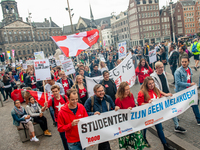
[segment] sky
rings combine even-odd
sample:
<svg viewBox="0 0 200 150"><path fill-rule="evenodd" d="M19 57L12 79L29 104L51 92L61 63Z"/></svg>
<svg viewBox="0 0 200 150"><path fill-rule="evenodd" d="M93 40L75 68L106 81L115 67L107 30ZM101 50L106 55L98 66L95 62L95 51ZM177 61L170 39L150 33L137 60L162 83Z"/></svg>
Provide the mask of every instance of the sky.
<svg viewBox="0 0 200 150"><path fill-rule="evenodd" d="M61 27L63 27L63 25L70 25L69 14L65 9L67 6L67 0L16 0L18 7L19 14L23 19L23 21L26 21L26 17L28 16L28 11L33 14L32 15L32 20L30 21L39 22L43 22L45 18L49 19L51 17L54 22ZM129 0L69 0L69 4L71 9L73 9L72 13L74 13L74 15L72 19L73 24L76 24L78 21L80 16L84 18L90 18L90 12L89 5L90 3L92 8L94 19L97 19L105 17L110 16L112 12L115 12L115 15L118 15L121 11L125 11L128 8ZM164 5L166 5L166 0L160 0L160 8ZM1 6L0 9L0 21L1 19L2 21L3 17ZM175 2L178 0L172 0Z"/></svg>

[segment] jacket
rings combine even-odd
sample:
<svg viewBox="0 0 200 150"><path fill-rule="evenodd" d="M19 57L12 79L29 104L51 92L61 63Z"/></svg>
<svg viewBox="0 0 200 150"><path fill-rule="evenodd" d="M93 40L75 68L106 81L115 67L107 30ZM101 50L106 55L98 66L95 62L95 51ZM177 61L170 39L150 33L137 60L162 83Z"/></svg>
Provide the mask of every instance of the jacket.
<svg viewBox="0 0 200 150"><path fill-rule="evenodd" d="M188 57L188 54L185 52L181 53L183 54L179 53L179 56L178 64L179 68L181 65L181 61L182 57Z"/></svg>
<svg viewBox="0 0 200 150"><path fill-rule="evenodd" d="M19 74L20 82L23 83L24 83L24 72L20 72Z"/></svg>
<svg viewBox="0 0 200 150"><path fill-rule="evenodd" d="M25 119L24 118L20 118L23 116L19 116L14 109L14 107L12 111L11 110L11 115L13 119L13 125L18 126L19 126L21 121L25 121ZM28 115L27 114L25 110L23 106L22 108L24 112L24 115Z"/></svg>
<svg viewBox="0 0 200 150"><path fill-rule="evenodd" d="M20 100L21 103L24 102L24 97L23 99L21 92L24 90L20 89L16 89L11 92L11 97L13 101Z"/></svg>
<svg viewBox="0 0 200 150"><path fill-rule="evenodd" d="M184 69L182 66L178 68L175 72L175 77L174 75L175 79L175 92L179 92L185 89L190 86L190 83L187 83L187 73L185 69ZM190 67L187 67L190 69L191 77L191 83L192 81L192 75L193 75L192 71Z"/></svg>
<svg viewBox="0 0 200 150"><path fill-rule="evenodd" d="M115 94L117 93L117 88L116 85L113 79L108 79L112 81L113 84L113 90L114 90ZM103 85L105 90L106 90L105 87L104 81L106 81L104 79L100 81L99 84ZM105 92L106 92L106 91Z"/></svg>
<svg viewBox="0 0 200 150"><path fill-rule="evenodd" d="M72 121L76 119L80 119L88 116L88 115L83 105L78 103L77 104L78 108L75 116L71 110L70 110L68 106L69 102L62 107L61 106L61 110L59 112L57 121L58 131L61 132L65 132L65 137L66 135L67 141L68 143L72 143L79 142L80 140L78 130L78 126L72 126Z"/></svg>
<svg viewBox="0 0 200 150"><path fill-rule="evenodd" d="M26 106L26 110L28 114L32 117L36 117L40 115L42 113L41 109L38 105L38 103L36 103L37 108L39 109L39 113L36 113L33 107L32 107L28 105Z"/></svg>
<svg viewBox="0 0 200 150"><path fill-rule="evenodd" d="M176 51L174 51L170 58L168 60L169 64L173 66L176 66L178 61L179 55L180 54Z"/></svg>
<svg viewBox="0 0 200 150"><path fill-rule="evenodd" d="M91 73L91 77L95 77L100 76L102 75L100 70L95 71L94 69Z"/></svg>
<svg viewBox="0 0 200 150"><path fill-rule="evenodd" d="M67 78L69 86L69 90L73 85L73 83L72 79L68 78ZM62 86L62 78L61 78L56 81L59 82Z"/></svg>
<svg viewBox="0 0 200 150"><path fill-rule="evenodd" d="M93 112L91 112L91 97L87 99L84 105L85 108L88 113L89 116L94 115L95 112L97 111L101 113L113 110L115 109L115 105L113 101L109 95L105 95L103 99L104 100L100 100L96 95L94 95L94 99Z"/></svg>
<svg viewBox="0 0 200 150"><path fill-rule="evenodd" d="M197 48L198 52L193 53L192 50L193 45L197 43L198 42L194 42L191 46L191 51L193 54L194 55L199 55L200 53L200 43L197 44Z"/></svg>
<svg viewBox="0 0 200 150"><path fill-rule="evenodd" d="M79 88L77 84L74 84L76 85L72 87L77 90L78 98L78 102L82 104L82 102L80 98L79 92ZM85 84L83 82L83 85L86 90L87 91L87 88ZM86 91L87 99L88 97L88 91L87 93Z"/></svg>
<svg viewBox="0 0 200 150"><path fill-rule="evenodd" d="M38 91L44 92L43 83L43 81L37 81L36 83L36 87L40 90Z"/></svg>
<svg viewBox="0 0 200 150"><path fill-rule="evenodd" d="M155 70L150 76L154 79L154 81L156 88L157 88L161 91L163 91L162 85L161 81L156 72ZM166 74L164 71L163 73L166 79L168 90L169 88L169 86L168 81L166 75Z"/></svg>
<svg viewBox="0 0 200 150"><path fill-rule="evenodd" d="M144 80L148 75L149 77L152 72L153 74L153 71L151 67L147 68L149 69L143 67L142 66L140 71L138 66L135 70L136 76L138 76L139 82L142 83L143 83ZM148 70L146 74L145 71L141 71L143 70L145 70L143 69Z"/></svg>
<svg viewBox="0 0 200 150"><path fill-rule="evenodd" d="M107 61L107 63L106 63L109 70L109 71L113 69L114 67L115 69L115 65L113 61L109 62L111 61Z"/></svg>
<svg viewBox="0 0 200 150"><path fill-rule="evenodd" d="M26 83L28 87L32 87L31 82L32 84L31 78L32 77L28 76L26 78ZM34 82L36 82L36 78L37 77L33 76L34 78Z"/></svg>

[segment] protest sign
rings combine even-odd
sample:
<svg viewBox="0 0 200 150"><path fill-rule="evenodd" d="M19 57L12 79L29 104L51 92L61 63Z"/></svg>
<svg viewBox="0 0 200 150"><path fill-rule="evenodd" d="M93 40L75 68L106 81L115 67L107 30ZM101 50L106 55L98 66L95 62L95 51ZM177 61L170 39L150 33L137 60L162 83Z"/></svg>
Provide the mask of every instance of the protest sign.
<svg viewBox="0 0 200 150"><path fill-rule="evenodd" d="M135 83L136 78L134 65L132 59L131 60L132 55L130 53L119 65L110 71L109 70L110 75L110 79L111 78L114 80L117 87L121 84L120 83L125 81L129 84L131 88ZM93 87L97 84L102 80L103 80L103 76L98 76L93 78L85 77L87 86L87 90L90 97L91 96L94 94L93 91Z"/></svg>
<svg viewBox="0 0 200 150"><path fill-rule="evenodd" d="M171 97L164 97L160 99L152 100L154 102L143 105L139 107L136 107L131 110L126 109L122 109L117 111L111 111L104 113L99 114L101 115L96 115L80 119L78 126L79 135L81 143L83 148L96 144L111 140L116 139L143 129L148 128L155 125L175 117L185 112L190 106L198 104L198 95L197 86L193 86L180 92L175 94Z"/></svg>
<svg viewBox="0 0 200 150"><path fill-rule="evenodd" d="M56 67L56 65L57 67L56 62L54 58L50 58L52 59L49 59L49 63L52 68Z"/></svg>
<svg viewBox="0 0 200 150"><path fill-rule="evenodd" d="M65 56L63 55L59 55L59 57L60 61L64 61Z"/></svg>
<svg viewBox="0 0 200 150"><path fill-rule="evenodd" d="M22 64L24 62L21 60L19 60L19 63Z"/></svg>
<svg viewBox="0 0 200 150"><path fill-rule="evenodd" d="M118 55L119 57L117 58L121 59L125 57L126 57L126 40L125 42L119 43L118 44Z"/></svg>
<svg viewBox="0 0 200 150"><path fill-rule="evenodd" d="M105 62L106 62L104 56L102 54L98 54L98 55L100 59L100 61Z"/></svg>
<svg viewBox="0 0 200 150"><path fill-rule="evenodd" d="M22 64L23 69L27 69L27 64Z"/></svg>
<svg viewBox="0 0 200 150"><path fill-rule="evenodd" d="M44 54L44 52L42 51L38 52L34 52L35 60L40 60L45 59Z"/></svg>
<svg viewBox="0 0 200 150"><path fill-rule="evenodd" d="M54 60L56 61L56 65L59 66L61 65L61 61L59 60Z"/></svg>
<svg viewBox="0 0 200 150"><path fill-rule="evenodd" d="M49 64L49 60L48 59L45 59L41 60L36 60L34 61L34 65L36 77L36 81L48 80L51 79L50 68Z"/></svg>
<svg viewBox="0 0 200 150"><path fill-rule="evenodd" d="M156 50L156 49L149 51L149 63L151 64L157 61Z"/></svg>
<svg viewBox="0 0 200 150"><path fill-rule="evenodd" d="M34 60L26 60L27 67L29 65L34 65Z"/></svg>
<svg viewBox="0 0 200 150"><path fill-rule="evenodd" d="M16 66L15 63L11 63L12 67L15 67Z"/></svg>
<svg viewBox="0 0 200 150"><path fill-rule="evenodd" d="M72 61L71 59L69 59L62 61L62 63L63 69L66 75L68 75L72 74L76 72Z"/></svg>

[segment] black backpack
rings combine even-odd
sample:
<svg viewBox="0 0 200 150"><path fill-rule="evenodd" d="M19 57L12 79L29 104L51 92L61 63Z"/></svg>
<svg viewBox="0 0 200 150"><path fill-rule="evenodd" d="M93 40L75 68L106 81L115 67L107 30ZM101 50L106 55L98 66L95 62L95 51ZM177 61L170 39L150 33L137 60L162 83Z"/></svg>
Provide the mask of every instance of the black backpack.
<svg viewBox="0 0 200 150"><path fill-rule="evenodd" d="M50 100L52 100L52 107L55 111L54 106L54 97ZM66 103L67 102L64 95L61 95L65 102Z"/></svg>

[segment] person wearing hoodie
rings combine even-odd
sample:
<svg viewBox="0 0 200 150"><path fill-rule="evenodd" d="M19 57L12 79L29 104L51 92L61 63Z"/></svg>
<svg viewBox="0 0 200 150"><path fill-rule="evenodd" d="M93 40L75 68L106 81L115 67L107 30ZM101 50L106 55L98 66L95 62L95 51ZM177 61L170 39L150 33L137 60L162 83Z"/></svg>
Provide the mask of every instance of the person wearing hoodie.
<svg viewBox="0 0 200 150"><path fill-rule="evenodd" d="M11 98L13 101L20 100L21 103L24 102L24 98L23 98L21 93L22 89L18 89L18 86L16 85L14 85L14 91L11 92Z"/></svg>
<svg viewBox="0 0 200 150"><path fill-rule="evenodd" d="M21 83L23 84L24 82L24 76L25 72L23 68L22 68L20 73L19 74L19 78Z"/></svg>
<svg viewBox="0 0 200 150"><path fill-rule="evenodd" d="M78 95L76 89L71 89L67 91L68 100L69 100L66 105L62 107L58 115L58 131L61 132L65 132L65 135L68 141L68 144L69 150L82 150L82 147L80 141L78 130L78 126L79 119L89 116L88 115L86 111L86 110L82 104L78 103Z"/></svg>
<svg viewBox="0 0 200 150"><path fill-rule="evenodd" d="M144 80L148 75L149 77L152 72L153 74L153 71L149 65L148 64L146 60L142 58L139 63L135 71L136 75L136 77L137 75L141 86Z"/></svg>

